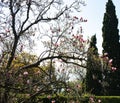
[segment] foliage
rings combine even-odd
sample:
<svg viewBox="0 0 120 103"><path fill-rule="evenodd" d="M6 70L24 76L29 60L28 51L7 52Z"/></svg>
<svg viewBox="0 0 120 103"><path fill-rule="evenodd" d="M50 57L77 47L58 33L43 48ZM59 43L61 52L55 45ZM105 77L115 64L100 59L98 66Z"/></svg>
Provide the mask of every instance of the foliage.
<svg viewBox="0 0 120 103"><path fill-rule="evenodd" d="M33 102L36 103L42 103L40 102L45 103L51 103L51 101L55 101L57 103L62 103L60 102L65 103L63 102L68 103L74 102L81 103L119 103L120 99L120 97L118 96L93 96L95 95L87 96L81 96L81 98L79 102L76 98L77 97L72 97L71 95L68 99L68 96L61 95L57 96L53 96L47 95L49 96L41 96L37 97L37 99L35 100L38 100Z"/></svg>
<svg viewBox="0 0 120 103"><path fill-rule="evenodd" d="M87 101L88 100L90 101L85 103L118 103L120 99L120 97L118 96L89 96L91 97L86 97Z"/></svg>
<svg viewBox="0 0 120 103"><path fill-rule="evenodd" d="M88 58L87 59L87 68L86 79L85 83L86 81L85 85L86 83L86 91L96 95L101 95L102 91L102 83L101 85L102 81L102 74L101 63L101 59L100 59L98 54L98 50L96 46L96 35L93 35L91 38L91 39L87 54Z"/></svg>

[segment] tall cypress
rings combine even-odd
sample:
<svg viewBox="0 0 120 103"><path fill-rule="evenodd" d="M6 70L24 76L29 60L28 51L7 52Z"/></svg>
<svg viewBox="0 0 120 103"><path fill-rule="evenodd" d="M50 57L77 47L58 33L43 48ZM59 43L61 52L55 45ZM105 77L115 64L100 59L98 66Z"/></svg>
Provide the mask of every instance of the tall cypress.
<svg viewBox="0 0 120 103"><path fill-rule="evenodd" d="M120 65L119 66L120 62L120 49L119 36L118 23L118 19L117 19L115 7L112 1L113 0L108 0L108 2L106 4L106 12L104 13L103 24L102 31L103 41L102 45L103 49L103 53L107 53L108 54L108 58L110 59L114 59L113 60L112 66L117 68L117 70L113 72L114 71L110 71L109 76L109 82L108 80L109 85L108 89L109 95L120 95L120 79L119 81L120 76L119 78L120 72L120 67L119 69Z"/></svg>
<svg viewBox="0 0 120 103"><path fill-rule="evenodd" d="M99 56L98 51L96 44L96 35L93 35L91 38L90 44L88 49L87 58L87 66L86 81L86 91L96 95L101 95L102 86L101 85L102 77L100 68L101 68Z"/></svg>

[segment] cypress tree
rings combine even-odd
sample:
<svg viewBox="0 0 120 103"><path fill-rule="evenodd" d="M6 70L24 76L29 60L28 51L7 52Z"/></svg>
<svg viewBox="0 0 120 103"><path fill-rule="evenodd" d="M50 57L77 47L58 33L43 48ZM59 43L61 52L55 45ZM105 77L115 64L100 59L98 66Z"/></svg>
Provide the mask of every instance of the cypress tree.
<svg viewBox="0 0 120 103"><path fill-rule="evenodd" d="M103 53L107 53L108 54L108 58L111 59L113 59L112 66L117 68L117 70L113 72L112 70L108 73L109 79L108 81L109 85L108 89L109 95L120 95L120 80L118 79L120 74L120 70L119 66L120 68L119 62L120 64L120 49L119 36L118 23L118 19L117 19L115 7L112 1L113 0L108 0L108 2L106 4L106 12L104 13L103 24L102 31L103 41L102 45L103 49Z"/></svg>
<svg viewBox="0 0 120 103"><path fill-rule="evenodd" d="M96 46L96 35L93 35L91 39L91 41L88 49L87 58L88 56L87 61L87 66L86 81L86 91L96 95L101 95L102 86L101 85L102 77L100 68L101 68L99 56L97 47Z"/></svg>

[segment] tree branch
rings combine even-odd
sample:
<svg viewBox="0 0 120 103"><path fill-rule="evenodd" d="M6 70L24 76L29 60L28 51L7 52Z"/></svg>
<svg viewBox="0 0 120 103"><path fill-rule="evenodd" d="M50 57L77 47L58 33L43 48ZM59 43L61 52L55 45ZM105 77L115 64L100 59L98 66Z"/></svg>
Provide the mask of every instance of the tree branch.
<svg viewBox="0 0 120 103"><path fill-rule="evenodd" d="M50 17L46 18L43 18L43 17L39 19L37 17L36 20L33 22L23 30L20 32L21 35L31 27L41 21L45 21L50 22L48 21L57 20L62 14L63 16L63 14L67 9L66 7L62 12L58 13L55 17L48 18Z"/></svg>
<svg viewBox="0 0 120 103"><path fill-rule="evenodd" d="M20 68L19 71L25 69L29 69L33 67L38 67L39 66L41 62L46 61L44 60L57 59L55 58L63 60L63 62L67 63L71 63L77 65L79 65L77 63L69 62L68 62L64 59L69 59L82 61L84 59L82 58L75 57L67 56L63 56L60 55L56 56L46 57L41 59L35 63L28 65L25 66ZM85 68L84 65L83 67ZM80 64L79 66L81 66Z"/></svg>
<svg viewBox="0 0 120 103"><path fill-rule="evenodd" d="M27 10L27 14L26 18L22 24L21 28L21 32L22 31L25 24L29 18L30 9L31 3L31 1L28 1L30 2L26 5L28 6Z"/></svg>

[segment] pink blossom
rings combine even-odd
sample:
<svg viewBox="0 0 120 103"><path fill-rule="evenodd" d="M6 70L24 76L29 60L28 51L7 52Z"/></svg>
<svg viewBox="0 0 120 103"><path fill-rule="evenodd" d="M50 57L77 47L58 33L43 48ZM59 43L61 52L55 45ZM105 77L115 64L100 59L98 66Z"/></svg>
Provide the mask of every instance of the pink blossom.
<svg viewBox="0 0 120 103"><path fill-rule="evenodd" d="M81 87L78 83L77 88L81 88Z"/></svg>
<svg viewBox="0 0 120 103"><path fill-rule="evenodd" d="M28 75L28 72L26 71L22 74L24 75Z"/></svg>
<svg viewBox="0 0 120 103"><path fill-rule="evenodd" d="M70 88L67 88L67 92L70 92L71 91Z"/></svg>
<svg viewBox="0 0 120 103"><path fill-rule="evenodd" d="M84 20L84 22L87 22L87 20Z"/></svg>
<svg viewBox="0 0 120 103"><path fill-rule="evenodd" d="M104 53L101 57L102 58L108 57L108 53Z"/></svg>
<svg viewBox="0 0 120 103"><path fill-rule="evenodd" d="M22 77L22 74L19 74L19 77Z"/></svg>
<svg viewBox="0 0 120 103"><path fill-rule="evenodd" d="M30 80L27 80L27 84L30 84Z"/></svg>
<svg viewBox="0 0 120 103"><path fill-rule="evenodd" d="M109 58L107 57L104 58L107 60L109 60Z"/></svg>
<svg viewBox="0 0 120 103"><path fill-rule="evenodd" d="M99 83L101 83L101 80L98 80Z"/></svg>
<svg viewBox="0 0 120 103"><path fill-rule="evenodd" d="M112 63L113 59L111 59L110 58L109 63Z"/></svg>
<svg viewBox="0 0 120 103"><path fill-rule="evenodd" d="M83 18L81 16L80 21L83 22Z"/></svg>
<svg viewBox="0 0 120 103"><path fill-rule="evenodd" d="M55 103L55 100L52 100L51 103Z"/></svg>
<svg viewBox="0 0 120 103"><path fill-rule="evenodd" d="M10 32L9 28L7 31L6 29L6 32Z"/></svg>
<svg viewBox="0 0 120 103"><path fill-rule="evenodd" d="M56 61L53 61L54 64Z"/></svg>
<svg viewBox="0 0 120 103"><path fill-rule="evenodd" d="M82 45L79 47L82 48L84 46Z"/></svg>
<svg viewBox="0 0 120 103"><path fill-rule="evenodd" d="M108 56L108 53L104 53L104 56Z"/></svg>
<svg viewBox="0 0 120 103"><path fill-rule="evenodd" d="M98 103L101 103L101 101L102 100L98 99Z"/></svg>
<svg viewBox="0 0 120 103"><path fill-rule="evenodd" d="M110 59L108 63L111 65L112 65L113 59Z"/></svg>
<svg viewBox="0 0 120 103"><path fill-rule="evenodd" d="M114 71L118 68L115 67L110 68Z"/></svg>
<svg viewBox="0 0 120 103"><path fill-rule="evenodd" d="M75 16L72 18L77 19L79 18Z"/></svg>
<svg viewBox="0 0 120 103"><path fill-rule="evenodd" d="M101 56L101 59L102 57L104 61L108 61L110 59L106 56Z"/></svg>
<svg viewBox="0 0 120 103"><path fill-rule="evenodd" d="M90 102L94 103L94 99L95 98L91 97L89 98Z"/></svg>
<svg viewBox="0 0 120 103"><path fill-rule="evenodd" d="M58 44L56 43L53 45L56 47L58 47Z"/></svg>
<svg viewBox="0 0 120 103"><path fill-rule="evenodd" d="M105 57L103 56L103 55L99 57L101 58Z"/></svg>
<svg viewBox="0 0 120 103"><path fill-rule="evenodd" d="M79 40L80 42L84 42L86 41L82 38L80 38Z"/></svg>
<svg viewBox="0 0 120 103"><path fill-rule="evenodd" d="M36 90L38 93L40 89L38 88L40 87L36 88Z"/></svg>

